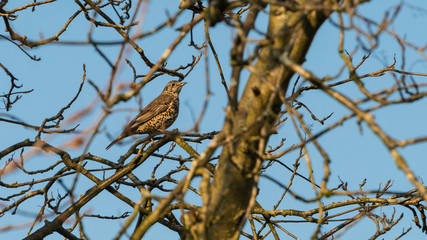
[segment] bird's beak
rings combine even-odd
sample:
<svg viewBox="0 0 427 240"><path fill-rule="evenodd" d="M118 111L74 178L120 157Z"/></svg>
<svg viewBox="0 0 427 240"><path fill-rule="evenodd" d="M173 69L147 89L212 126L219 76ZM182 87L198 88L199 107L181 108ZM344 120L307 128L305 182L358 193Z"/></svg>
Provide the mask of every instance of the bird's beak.
<svg viewBox="0 0 427 240"><path fill-rule="evenodd" d="M183 86L187 84L189 82L181 82L181 86Z"/></svg>

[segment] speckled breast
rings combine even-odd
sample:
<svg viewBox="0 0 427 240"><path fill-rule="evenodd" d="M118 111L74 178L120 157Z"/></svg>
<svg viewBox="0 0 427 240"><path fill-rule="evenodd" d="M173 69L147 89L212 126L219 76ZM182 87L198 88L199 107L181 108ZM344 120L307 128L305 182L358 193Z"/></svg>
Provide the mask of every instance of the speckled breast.
<svg viewBox="0 0 427 240"><path fill-rule="evenodd" d="M166 129L172 125L177 118L178 117L179 109L179 101L178 97L175 101L171 102L170 107L166 110L165 115L164 123L163 126L160 126L161 129Z"/></svg>

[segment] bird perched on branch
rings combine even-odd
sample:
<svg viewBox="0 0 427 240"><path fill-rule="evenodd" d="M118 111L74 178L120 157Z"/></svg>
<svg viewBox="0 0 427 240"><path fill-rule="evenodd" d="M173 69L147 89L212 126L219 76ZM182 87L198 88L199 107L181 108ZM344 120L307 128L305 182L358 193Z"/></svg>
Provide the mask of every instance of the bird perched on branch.
<svg viewBox="0 0 427 240"><path fill-rule="evenodd" d="M148 134L150 135L164 131L173 124L177 117L179 112L179 94L182 88L188 82L170 81L165 87L161 94L144 108L125 128L123 132L105 148L108 149L121 140L129 136L137 134Z"/></svg>

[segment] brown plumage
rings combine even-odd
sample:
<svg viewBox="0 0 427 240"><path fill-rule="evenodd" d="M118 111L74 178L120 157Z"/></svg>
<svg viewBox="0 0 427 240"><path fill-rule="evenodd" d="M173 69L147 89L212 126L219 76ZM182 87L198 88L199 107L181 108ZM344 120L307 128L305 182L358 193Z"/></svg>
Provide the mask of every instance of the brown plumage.
<svg viewBox="0 0 427 240"><path fill-rule="evenodd" d="M107 151L112 146L121 140L129 136L137 134L152 134L160 132L171 126L177 118L179 111L179 94L182 88L187 82L172 81L167 83L164 89L160 95L150 103L127 125L122 133L106 147Z"/></svg>

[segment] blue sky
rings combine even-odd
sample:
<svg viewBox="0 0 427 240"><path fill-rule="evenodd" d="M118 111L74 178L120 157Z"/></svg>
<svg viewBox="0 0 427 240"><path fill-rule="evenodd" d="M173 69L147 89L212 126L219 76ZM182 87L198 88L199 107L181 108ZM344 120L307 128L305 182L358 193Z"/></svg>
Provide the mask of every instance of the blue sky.
<svg viewBox="0 0 427 240"><path fill-rule="evenodd" d="M92 46L84 45L73 46L60 44L53 44L25 50L42 59L38 62L32 61L14 45L7 41L0 40L0 62L21 81L24 90L35 89L31 94L24 95L9 113L32 125L40 125L45 118L53 116L74 97L82 79L82 64L86 65L87 77L101 88L105 88L111 72L109 66L95 51ZM365 190L373 190L393 179L393 191L407 191L413 188L402 172L398 170L386 148L365 124L361 124L362 133L354 117L318 140L330 156L332 173L329 188L339 184L339 178L349 183L349 189L358 190L360 183L366 178ZM374 112L374 116L388 134L398 139L405 139L423 136L427 133L425 99L414 103L389 107ZM37 7L35 13L28 10L19 14L19 19L12 25L17 32L35 40L55 34L78 6L72 1L59 1L46 6ZM318 32L306 58L305 67L320 77L335 75L342 64L337 48L339 32L328 20ZM120 133L124 124L137 114L138 102L134 99L114 106L117 111L108 117L101 127L101 131L88 151L114 161L130 146L115 146L107 153L104 148L109 142L106 133L114 137ZM180 116L172 127L184 131L191 128L201 109L206 89L203 59L186 80L188 84L182 90ZM411 6L406 3L391 28L407 40L421 47L426 44L427 34L427 12L422 1L410 1ZM300 99L320 118L333 114L324 126L310 120L310 115L302 110L304 118L311 126L314 133L334 123L349 112L345 108L322 92L311 92L304 93ZM209 62L212 94L207 113L201 124L201 132L219 131L222 127L226 98L214 60L210 54ZM402 63L401 48L391 36L382 36L379 40L379 46L359 70L359 74L369 73L392 63L395 53L399 70ZM222 24L218 24L210 33L223 68L226 79L230 78L229 55L235 31ZM157 26L164 21L166 13L172 14L176 12L178 1L150 1L141 29L145 32ZM179 33L168 29L137 42L154 63ZM83 210L102 215L118 215L130 209L107 193L102 193ZM400 149L414 173L423 180L427 179L426 143ZM0 149L36 135L34 131L0 121L0 136ZM86 229L100 229L88 231L90 239L111 239L120 227L109 220L86 219L85 223ZM284 190L267 179L261 177L259 201L264 208L271 209ZM60 37L60 41L86 41L89 24L81 14L70 25L66 32ZM167 61L168 67L173 68L190 61L193 55L198 56L200 52L187 46L189 39L188 35ZM31 219L24 212L40 208L43 200L39 198L21 207L18 215L8 213L0 218L0 227L11 224L27 222ZM363 5L360 9L361 14L377 21L382 19L385 11L397 5L400 1L377 1ZM174 78L163 76L141 89L142 106L146 105L160 93L166 83ZM78 99L64 115L65 119L97 98L94 90L87 81ZM407 215L397 228L384 237L388 239L399 235L403 228L414 228L404 239L419 239L423 236L412 222L410 212L398 207L398 212L402 211ZM427 73L426 62L418 53L408 47L405 55L407 71ZM341 239L367 239L375 232L370 221L362 220L357 227L346 232ZM289 120L281 128L278 134L272 136L269 143L274 147L281 138L286 138L285 147L291 146L297 139L292 125ZM394 82L389 73L382 77L366 80L366 87L372 91L392 86ZM178 239L177 235L157 224L147 234L145 239ZM81 120L79 130L83 130L97 122L102 112L102 103L98 105ZM286 229L305 239L311 236L313 224L285 224ZM120 36L111 29L100 27L94 29L94 39L100 41L121 40ZM26 167L31 169L50 164L58 159L52 156L38 155L26 163ZM310 144L309 146L316 179L320 180L323 176L322 168L323 160ZM133 49L129 49L125 54L140 74L147 73L147 68ZM272 167L265 173L286 184L291 174L280 167ZM313 197L313 191L307 182L297 178L294 184L295 191L306 197ZM128 83L132 81L132 71L123 61L115 82ZM311 209L316 204L304 204L287 196L281 208ZM158 159L145 163L134 172L141 178L149 177ZM362 96L353 83L337 89L353 99ZM1 177L3 182L31 180L32 176L15 173ZM75 135L52 137L43 134L43 139L54 145L59 145ZM346 33L345 49L351 52L356 47L355 32ZM100 46L113 63L117 57L118 48L114 46ZM195 42L200 45L204 42L203 27L199 24L193 31ZM0 233L0 238L25 235L28 228ZM191 13L184 13L178 20L174 28L191 21ZM299 151L295 151L280 160L291 166ZM77 185L83 191L94 184L81 177ZM260 30L265 30L267 13L263 14L256 27ZM136 190L126 189L126 195L137 202L139 194ZM353 58L357 63L366 52L359 49ZM305 161L301 160L300 173L307 176ZM205 148L205 144L191 144L199 153ZM191 193L186 199L195 203L201 202ZM168 170L176 165L171 164L159 169L159 174ZM80 155L82 149L69 151L73 157ZM393 208L382 208L375 213L391 212ZM173 155L189 156L177 148ZM325 204L345 198L324 199ZM19 6L23 3L10 1L9 6ZM425 78L415 77L416 82L425 83ZM0 71L0 81L8 78ZM338 79L346 79L346 71ZM337 15L332 15L332 21L337 21ZM165 153L169 145L159 151ZM324 232L333 227L325 226ZM0 111L0 117L4 117L4 111ZM48 239L57 239L57 234ZM192 186L199 186L195 180ZM250 231L247 224L245 230Z"/></svg>

